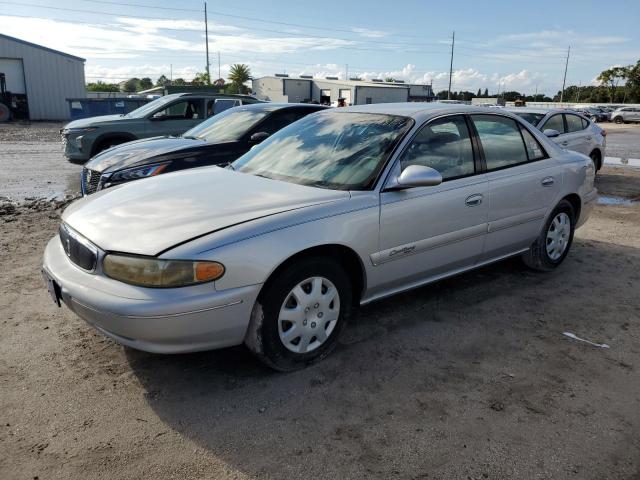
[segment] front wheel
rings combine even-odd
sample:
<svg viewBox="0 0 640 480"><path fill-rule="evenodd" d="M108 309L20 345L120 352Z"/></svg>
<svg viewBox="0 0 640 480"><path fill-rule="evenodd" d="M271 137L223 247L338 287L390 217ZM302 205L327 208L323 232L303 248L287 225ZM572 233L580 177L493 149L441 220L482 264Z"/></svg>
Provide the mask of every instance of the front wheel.
<svg viewBox="0 0 640 480"><path fill-rule="evenodd" d="M614 119L614 123L619 124L623 124L624 122L623 118L619 117L617 117Z"/></svg>
<svg viewBox="0 0 640 480"><path fill-rule="evenodd" d="M522 255L522 259L527 266L535 270L542 271L549 271L558 267L566 257L570 249L574 235L575 225L575 213L571 204L567 200L562 200L556 207L551 214L539 236L526 253Z"/></svg>
<svg viewBox="0 0 640 480"><path fill-rule="evenodd" d="M302 368L327 356L336 346L339 333L352 314L354 308L352 287L348 276L338 263L329 259L307 258L288 266L267 282L254 307L250 324L244 343L259 359L272 368L282 371L289 371Z"/></svg>

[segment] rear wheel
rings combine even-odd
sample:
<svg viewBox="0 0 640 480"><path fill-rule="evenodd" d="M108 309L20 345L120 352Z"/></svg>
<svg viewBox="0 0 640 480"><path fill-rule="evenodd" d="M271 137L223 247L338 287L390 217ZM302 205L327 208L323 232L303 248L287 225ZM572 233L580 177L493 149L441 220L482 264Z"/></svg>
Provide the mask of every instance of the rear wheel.
<svg viewBox="0 0 640 480"><path fill-rule="evenodd" d="M623 118L621 117L617 117L614 119L614 123L619 124L623 124L624 122Z"/></svg>
<svg viewBox="0 0 640 480"><path fill-rule="evenodd" d="M347 275L339 264L332 260L316 258L308 258L290 265L268 282L255 305L245 343L258 358L272 368L282 371L289 371L302 368L327 356L336 346L339 333L352 314L353 310L352 286Z"/></svg>
<svg viewBox="0 0 640 480"><path fill-rule="evenodd" d="M538 271L549 271L558 267L566 257L570 249L574 235L575 223L575 213L571 204L567 200L562 200L556 207L551 214L539 236L526 253L522 255L522 259L527 266Z"/></svg>
<svg viewBox="0 0 640 480"><path fill-rule="evenodd" d="M595 150L593 151L592 151L590 155L589 155L593 163L595 170L596 171L600 170L602 161L600 152L596 150Z"/></svg>
<svg viewBox="0 0 640 480"><path fill-rule="evenodd" d="M10 120L11 116L11 112L8 106L3 103L0 103L0 122L7 122Z"/></svg>

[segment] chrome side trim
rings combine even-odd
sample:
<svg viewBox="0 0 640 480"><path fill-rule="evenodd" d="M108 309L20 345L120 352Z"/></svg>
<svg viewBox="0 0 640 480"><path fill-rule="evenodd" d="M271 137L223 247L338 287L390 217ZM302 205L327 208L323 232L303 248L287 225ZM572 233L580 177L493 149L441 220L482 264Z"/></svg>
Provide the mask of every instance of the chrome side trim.
<svg viewBox="0 0 640 480"><path fill-rule="evenodd" d="M441 247L469 239L486 234L488 225L484 223L460 230L439 235L407 244L397 246L378 252L371 254L370 258L373 265L377 266L383 263L426 251L432 249Z"/></svg>
<svg viewBox="0 0 640 480"><path fill-rule="evenodd" d="M126 318L135 319L147 319L168 318L177 317L211 311L243 303L243 300L238 300L221 305L185 312L171 314L146 316L126 315L122 315L106 311L104 311L91 307L80 302L76 299L70 296L71 301L85 308L100 314L109 315L113 315Z"/></svg>
<svg viewBox="0 0 640 480"><path fill-rule="evenodd" d="M468 266L457 269L410 283L400 287L385 291L367 298L366 296L362 301L361 299L360 305L366 305L375 301L398 294L399 293L415 289L431 283L434 283L445 278L452 277L465 272L518 255L527 252L530 248L526 248L520 250Z"/></svg>
<svg viewBox="0 0 640 480"><path fill-rule="evenodd" d="M516 226L533 221L545 219L547 209L543 209L536 210L490 222L488 225L488 234L497 231Z"/></svg>

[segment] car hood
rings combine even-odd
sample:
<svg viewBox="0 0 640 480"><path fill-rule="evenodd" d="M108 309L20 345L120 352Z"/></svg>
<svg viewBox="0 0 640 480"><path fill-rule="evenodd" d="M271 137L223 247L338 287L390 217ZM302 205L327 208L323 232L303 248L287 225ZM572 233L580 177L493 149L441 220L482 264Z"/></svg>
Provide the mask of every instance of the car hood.
<svg viewBox="0 0 640 480"><path fill-rule="evenodd" d="M76 201L64 211L62 218L64 222L104 250L146 255L156 255L176 245L207 234L259 218L323 203L350 199L348 191L328 190L268 179L217 167L205 167L192 169L140 180L105 190Z"/></svg>
<svg viewBox="0 0 640 480"><path fill-rule="evenodd" d="M85 164L85 168L103 173L111 172L125 168L147 164L159 159L157 157L167 154L175 153L184 150L186 156L191 149L201 147L206 144L203 140L189 139L181 137L154 137L130 142L116 146L98 154Z"/></svg>
<svg viewBox="0 0 640 480"><path fill-rule="evenodd" d="M97 126L103 123L115 121L124 121L129 120L121 115L118 114L114 115L110 115L91 117L75 120L65 125L64 129L81 128Z"/></svg>

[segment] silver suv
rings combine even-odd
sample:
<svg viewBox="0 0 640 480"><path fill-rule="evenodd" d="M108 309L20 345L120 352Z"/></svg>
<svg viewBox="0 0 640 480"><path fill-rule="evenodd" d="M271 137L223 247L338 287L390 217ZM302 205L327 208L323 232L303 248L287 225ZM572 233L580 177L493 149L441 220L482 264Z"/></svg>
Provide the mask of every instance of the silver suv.
<svg viewBox="0 0 640 480"><path fill-rule="evenodd" d="M612 121L618 124L633 122L640 122L640 107L622 107L614 111L611 116L611 121Z"/></svg>

